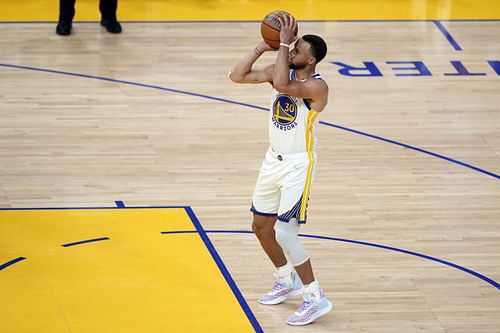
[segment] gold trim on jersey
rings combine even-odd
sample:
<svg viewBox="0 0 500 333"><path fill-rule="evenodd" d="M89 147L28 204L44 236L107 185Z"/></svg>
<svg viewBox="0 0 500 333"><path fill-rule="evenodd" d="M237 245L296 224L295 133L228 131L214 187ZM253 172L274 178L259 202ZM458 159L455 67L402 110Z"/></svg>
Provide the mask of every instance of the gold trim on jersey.
<svg viewBox="0 0 500 333"><path fill-rule="evenodd" d="M310 192L312 181L313 172L315 164L314 151L313 153L314 143L314 138L313 134L314 124L320 113L312 109L310 109L307 117L306 132L306 149L308 156L309 163L302 199L299 221L305 221L306 217L306 213Z"/></svg>

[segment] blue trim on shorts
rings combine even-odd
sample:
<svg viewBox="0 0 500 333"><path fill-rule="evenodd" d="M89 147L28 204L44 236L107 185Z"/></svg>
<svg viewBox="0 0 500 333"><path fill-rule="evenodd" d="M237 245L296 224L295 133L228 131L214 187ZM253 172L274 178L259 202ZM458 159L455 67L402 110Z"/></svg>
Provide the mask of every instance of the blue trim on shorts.
<svg viewBox="0 0 500 333"><path fill-rule="evenodd" d="M263 216L272 217L277 217L277 214L267 213L260 212L256 210L253 204L252 205L250 209L254 214Z"/></svg>
<svg viewBox="0 0 500 333"><path fill-rule="evenodd" d="M288 211L278 216L279 221L288 222L293 218L296 218L298 221L300 217L300 210L301 210L303 194L301 196L295 205ZM305 222L306 221L302 222L305 223Z"/></svg>
<svg viewBox="0 0 500 333"><path fill-rule="evenodd" d="M277 220L281 221L282 222L289 223L289 220L291 219L287 219L283 217L280 215L281 216L277 216Z"/></svg>
<svg viewBox="0 0 500 333"><path fill-rule="evenodd" d="M285 223L289 223L289 220L283 219L285 218L280 218L280 216L278 216L277 219L278 220ZM306 224L306 220L298 220L298 222L296 223L301 224Z"/></svg>

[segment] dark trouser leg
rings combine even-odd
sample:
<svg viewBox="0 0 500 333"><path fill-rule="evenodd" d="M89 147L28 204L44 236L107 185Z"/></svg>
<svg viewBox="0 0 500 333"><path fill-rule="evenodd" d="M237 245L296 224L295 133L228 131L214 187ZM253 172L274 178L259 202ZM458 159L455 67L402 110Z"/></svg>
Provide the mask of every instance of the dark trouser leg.
<svg viewBox="0 0 500 333"><path fill-rule="evenodd" d="M99 6L102 18L102 19L110 21L117 21L116 10L117 12L117 1L119 0L100 0Z"/></svg>
<svg viewBox="0 0 500 333"><path fill-rule="evenodd" d="M74 17L75 13L75 0L60 0L60 4L59 21L62 22L66 22L71 23Z"/></svg>

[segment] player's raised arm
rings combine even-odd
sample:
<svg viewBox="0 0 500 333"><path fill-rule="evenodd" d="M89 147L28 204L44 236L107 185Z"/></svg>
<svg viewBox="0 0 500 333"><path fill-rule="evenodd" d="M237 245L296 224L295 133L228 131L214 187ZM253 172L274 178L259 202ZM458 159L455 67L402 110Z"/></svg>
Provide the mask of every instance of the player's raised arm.
<svg viewBox="0 0 500 333"><path fill-rule="evenodd" d="M281 93L301 98L307 99L314 103L316 111L321 111L327 103L328 95L328 85L322 80L310 77L315 71L316 64L323 59L326 52L326 45L322 39L317 36L307 35L298 39L294 46L292 46L296 38L294 33L297 29L297 23L294 18L288 15L279 18L281 23L280 40L280 46L274 70L273 79L274 88ZM290 69L296 70L296 75L298 79L290 80Z"/></svg>
<svg viewBox="0 0 500 333"><path fill-rule="evenodd" d="M234 67L229 73L229 77L233 82L238 83L255 83L272 82L272 78L274 65L270 65L262 69L252 69L255 62L264 52L274 50L264 41L262 41L251 51L244 56Z"/></svg>

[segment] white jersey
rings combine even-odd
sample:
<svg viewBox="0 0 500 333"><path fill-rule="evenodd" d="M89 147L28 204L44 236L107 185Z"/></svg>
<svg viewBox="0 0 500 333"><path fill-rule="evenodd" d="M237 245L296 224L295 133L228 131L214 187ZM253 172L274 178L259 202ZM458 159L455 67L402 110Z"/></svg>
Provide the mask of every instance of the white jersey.
<svg viewBox="0 0 500 333"><path fill-rule="evenodd" d="M269 137L271 149L275 152L285 154L315 151L317 140L316 134L317 120L319 113L311 108L309 104L306 100L283 94L273 88L272 99L270 108L269 133ZM295 70L290 70L290 79L295 81ZM314 73L311 78L318 79L323 79L319 73Z"/></svg>

